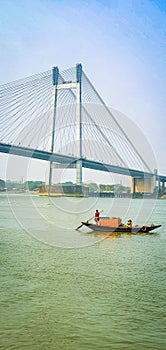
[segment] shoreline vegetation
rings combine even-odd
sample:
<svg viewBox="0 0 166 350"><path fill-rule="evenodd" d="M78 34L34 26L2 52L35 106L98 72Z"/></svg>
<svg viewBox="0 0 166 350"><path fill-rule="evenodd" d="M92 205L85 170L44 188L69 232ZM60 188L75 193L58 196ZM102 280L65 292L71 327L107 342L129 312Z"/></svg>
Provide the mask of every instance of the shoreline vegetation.
<svg viewBox="0 0 166 350"><path fill-rule="evenodd" d="M166 193L158 193L158 188L156 187L153 193L131 193L130 187L119 184L110 184L112 185L104 184L99 184L93 183L83 184L83 186L79 186L72 182L59 183L52 185L50 189L43 181L34 181L18 182L7 180L6 182L0 179L0 193L7 194L35 194L40 196L63 197L90 197L113 198L153 198L166 199Z"/></svg>

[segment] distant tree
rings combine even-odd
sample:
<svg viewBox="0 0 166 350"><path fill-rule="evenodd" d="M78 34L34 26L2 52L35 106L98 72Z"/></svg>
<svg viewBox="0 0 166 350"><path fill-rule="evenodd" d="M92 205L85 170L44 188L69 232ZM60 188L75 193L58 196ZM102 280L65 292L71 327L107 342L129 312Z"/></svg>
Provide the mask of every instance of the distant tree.
<svg viewBox="0 0 166 350"><path fill-rule="evenodd" d="M74 185L73 182L69 181L62 183L62 185L67 186L73 186Z"/></svg>
<svg viewBox="0 0 166 350"><path fill-rule="evenodd" d="M124 187L120 184L115 184L114 189L115 192L122 192L124 189Z"/></svg>
<svg viewBox="0 0 166 350"><path fill-rule="evenodd" d="M109 185L107 184L105 188L105 190L109 192L110 191L114 191L114 185Z"/></svg>
<svg viewBox="0 0 166 350"><path fill-rule="evenodd" d="M114 191L117 192L124 192L122 191L129 193L130 193L130 187L127 187L126 185L126 187L120 184L115 184L114 187Z"/></svg>
<svg viewBox="0 0 166 350"><path fill-rule="evenodd" d="M89 187L89 191L92 192L96 192L98 188L97 184L95 183L91 183L87 186Z"/></svg>
<svg viewBox="0 0 166 350"><path fill-rule="evenodd" d="M5 181L1 179L0 180L0 188L5 188Z"/></svg>
<svg viewBox="0 0 166 350"><path fill-rule="evenodd" d="M101 192L105 191L106 185L102 184L99 184L99 188L100 192Z"/></svg>
<svg viewBox="0 0 166 350"><path fill-rule="evenodd" d="M38 187L44 183L41 181L26 181L26 187L29 191L33 191L35 189L40 188Z"/></svg>
<svg viewBox="0 0 166 350"><path fill-rule="evenodd" d="M129 194L131 191L130 187L125 187L126 192Z"/></svg>

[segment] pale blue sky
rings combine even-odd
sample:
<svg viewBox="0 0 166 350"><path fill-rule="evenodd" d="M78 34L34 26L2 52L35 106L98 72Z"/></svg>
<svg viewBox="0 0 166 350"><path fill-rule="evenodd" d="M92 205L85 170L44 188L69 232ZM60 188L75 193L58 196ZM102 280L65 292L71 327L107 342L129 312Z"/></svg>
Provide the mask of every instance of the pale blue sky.
<svg viewBox="0 0 166 350"><path fill-rule="evenodd" d="M61 71L73 66L77 63L82 63L85 72L108 106L112 107L122 112L132 119L144 133L152 147L156 156L160 173L166 174L165 149L166 144L165 137L165 131L166 123L165 119L166 103L165 93L166 87L166 2L157 0L117 0L99 1L41 0L0 0L0 84L14 80L50 69L54 66L59 66ZM1 167L0 178L4 175Z"/></svg>

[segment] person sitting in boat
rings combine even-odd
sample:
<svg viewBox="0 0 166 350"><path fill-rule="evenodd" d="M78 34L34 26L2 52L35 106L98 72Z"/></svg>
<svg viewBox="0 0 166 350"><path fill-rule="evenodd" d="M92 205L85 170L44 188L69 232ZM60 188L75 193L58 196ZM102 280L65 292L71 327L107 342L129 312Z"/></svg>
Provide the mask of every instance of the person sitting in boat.
<svg viewBox="0 0 166 350"><path fill-rule="evenodd" d="M127 222L126 227L128 228L132 228L132 220L130 218Z"/></svg>
<svg viewBox="0 0 166 350"><path fill-rule="evenodd" d="M98 223L100 219L100 214L97 208L95 214L95 219L96 223Z"/></svg>

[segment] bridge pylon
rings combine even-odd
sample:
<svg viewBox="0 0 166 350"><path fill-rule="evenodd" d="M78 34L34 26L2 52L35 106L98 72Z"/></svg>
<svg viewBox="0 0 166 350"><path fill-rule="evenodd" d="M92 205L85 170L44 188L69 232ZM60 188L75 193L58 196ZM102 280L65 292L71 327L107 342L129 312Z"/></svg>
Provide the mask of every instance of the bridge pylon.
<svg viewBox="0 0 166 350"><path fill-rule="evenodd" d="M53 67L52 72L52 91L51 112L51 116L50 133L48 151L53 153L57 151L54 148L54 143L56 124L57 105L58 99L58 91L65 89L75 89L76 103L76 137L77 151L76 174L76 184L82 187L82 65L77 63L76 68L76 82L69 82L64 80L62 83L59 83L59 71L58 67ZM49 172L47 182L49 186L49 194L50 194L52 182L52 172L55 167L52 161L50 161L49 168Z"/></svg>
<svg viewBox="0 0 166 350"><path fill-rule="evenodd" d="M55 127L56 116L57 102L57 89L58 83L59 71L58 67L53 67L52 72L52 90L51 109L51 119L49 143L48 150L49 152L53 152L54 150L54 145ZM52 182L52 177L53 165L52 161L50 161L49 168L48 184L49 186L49 193L50 195L50 191Z"/></svg>

